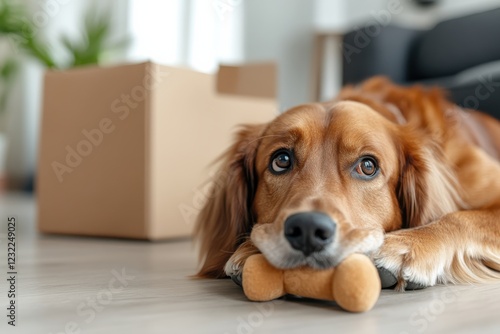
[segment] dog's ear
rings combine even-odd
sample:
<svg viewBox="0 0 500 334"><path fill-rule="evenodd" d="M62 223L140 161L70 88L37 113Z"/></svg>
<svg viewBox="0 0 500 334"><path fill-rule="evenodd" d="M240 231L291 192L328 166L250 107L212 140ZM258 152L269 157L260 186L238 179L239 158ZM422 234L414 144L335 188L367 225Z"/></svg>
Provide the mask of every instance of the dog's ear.
<svg viewBox="0 0 500 334"><path fill-rule="evenodd" d="M404 129L400 136L400 175L396 191L401 210L403 227L413 227L427 224L449 213L454 212L465 207L461 198L457 179L438 146L428 139L426 134L418 134L411 129Z"/></svg>
<svg viewBox="0 0 500 334"><path fill-rule="evenodd" d="M218 278L226 276L223 269L229 258L250 233L254 220L252 213L252 203L257 182L255 172L255 159L260 137L264 129L264 125L246 125L238 132L235 142L223 156L221 169L217 175L207 203L198 215L195 236L200 240L200 258L202 265L197 275L199 277Z"/></svg>

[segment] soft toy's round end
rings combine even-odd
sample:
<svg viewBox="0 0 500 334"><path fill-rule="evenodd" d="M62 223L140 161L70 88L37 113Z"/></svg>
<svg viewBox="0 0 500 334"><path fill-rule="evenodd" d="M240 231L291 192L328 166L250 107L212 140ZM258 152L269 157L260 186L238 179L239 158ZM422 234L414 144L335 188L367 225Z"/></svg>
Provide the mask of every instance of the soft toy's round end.
<svg viewBox="0 0 500 334"><path fill-rule="evenodd" d="M281 297L285 294L283 276L283 271L277 269L270 265L263 255L257 254L249 257L246 261L243 269L242 284L245 295L249 300L256 301L269 301Z"/></svg>
<svg viewBox="0 0 500 334"><path fill-rule="evenodd" d="M335 270L335 277L333 287L333 293L337 304L347 311L354 312L364 312L370 310L375 304L380 294L381 288L381 282L377 270L372 262L367 256L359 254L353 254L343 261Z"/></svg>

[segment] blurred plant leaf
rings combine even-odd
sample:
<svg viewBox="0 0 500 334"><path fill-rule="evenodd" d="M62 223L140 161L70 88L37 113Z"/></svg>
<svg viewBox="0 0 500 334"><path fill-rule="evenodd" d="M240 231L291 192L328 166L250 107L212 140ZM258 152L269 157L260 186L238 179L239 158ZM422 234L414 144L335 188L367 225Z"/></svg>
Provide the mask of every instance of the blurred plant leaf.
<svg viewBox="0 0 500 334"><path fill-rule="evenodd" d="M16 72L18 67L17 61L13 58L10 58L6 60L6 62L1 66L0 71L0 77L2 81L8 81L12 79Z"/></svg>
<svg viewBox="0 0 500 334"><path fill-rule="evenodd" d="M0 66L0 112L4 110L13 85L12 84L18 69L18 65L17 61L13 58L8 58L4 64Z"/></svg>
<svg viewBox="0 0 500 334"><path fill-rule="evenodd" d="M17 33L21 31L26 28L25 25L24 18L26 17L24 7L11 1L7 0L0 0L0 33Z"/></svg>
<svg viewBox="0 0 500 334"><path fill-rule="evenodd" d="M48 46L35 38L36 30L25 8L20 4L15 3L11 0L0 0L0 34L6 35L19 47L29 54L37 59L48 68L52 68L57 67L55 62L50 53Z"/></svg>
<svg viewBox="0 0 500 334"><path fill-rule="evenodd" d="M104 55L109 52L122 50L129 44L129 40L125 39L115 42L111 41L111 18L108 12L100 14L94 10L90 10L87 14L84 21L84 29L82 37L79 41L75 41L65 36L62 37L62 42L72 59L68 67L74 67L101 63Z"/></svg>

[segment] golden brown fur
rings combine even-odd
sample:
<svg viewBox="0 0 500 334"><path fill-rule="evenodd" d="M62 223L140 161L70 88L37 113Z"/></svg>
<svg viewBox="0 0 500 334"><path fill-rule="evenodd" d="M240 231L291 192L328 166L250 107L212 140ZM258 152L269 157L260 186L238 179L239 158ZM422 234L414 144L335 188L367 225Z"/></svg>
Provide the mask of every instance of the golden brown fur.
<svg viewBox="0 0 500 334"><path fill-rule="evenodd" d="M369 253L377 265L390 271L399 279L398 288L403 290L408 281L429 286L441 282L477 282L499 277L500 254L500 122L479 112L467 112L447 101L440 90L420 87L399 87L382 78L374 78L358 86L344 88L336 99L328 103L302 105L287 111L268 124L244 126L233 145L227 153L211 197L199 216L197 235L201 242L202 265L198 275L202 277L221 277L238 273L249 254L262 252L275 267L290 268L306 264L319 268L333 267L353 252ZM297 255L289 246L283 236L283 223L293 213L319 210L335 220L337 228L334 241L320 254L314 254L307 258ZM284 147L293 152L294 164L290 171L281 175L274 175L269 169L271 154ZM380 173L368 180L359 178L352 168L361 156L375 156Z"/></svg>

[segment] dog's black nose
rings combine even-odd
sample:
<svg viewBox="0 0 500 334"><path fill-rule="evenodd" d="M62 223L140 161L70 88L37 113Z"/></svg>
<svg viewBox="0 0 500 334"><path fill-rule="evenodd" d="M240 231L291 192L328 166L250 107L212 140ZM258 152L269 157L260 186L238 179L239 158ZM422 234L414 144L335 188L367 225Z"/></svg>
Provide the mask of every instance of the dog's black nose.
<svg viewBox="0 0 500 334"><path fill-rule="evenodd" d="M335 222L328 216L320 212L310 211L312 212L304 212L293 214L286 219L284 227L284 233L287 240L293 248L301 251L307 256L314 252L322 251L326 246L332 242L336 228Z"/></svg>

